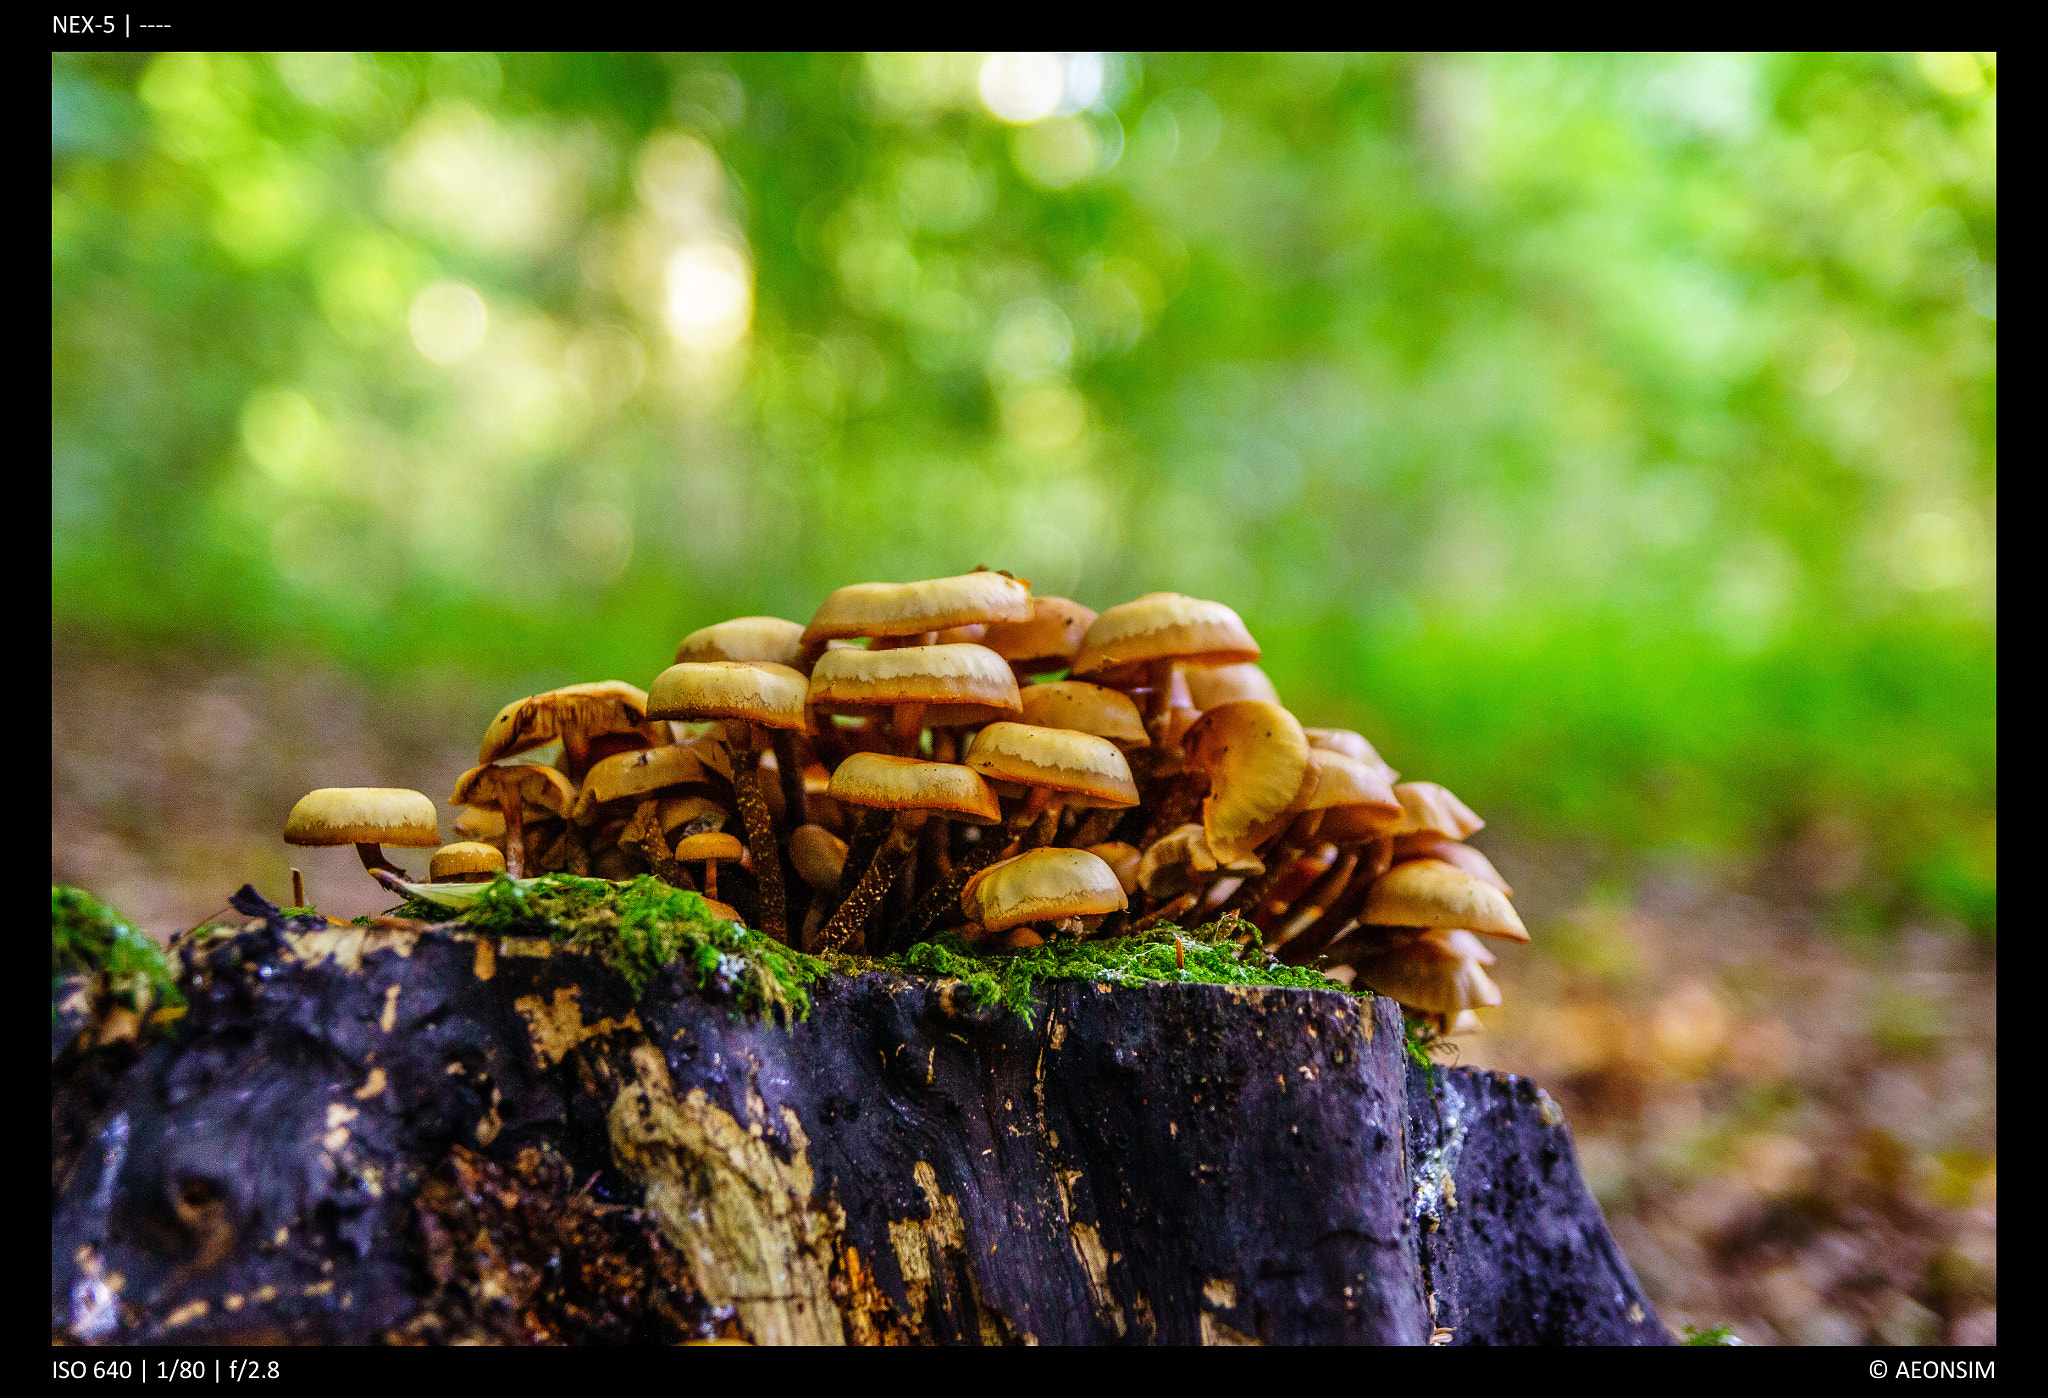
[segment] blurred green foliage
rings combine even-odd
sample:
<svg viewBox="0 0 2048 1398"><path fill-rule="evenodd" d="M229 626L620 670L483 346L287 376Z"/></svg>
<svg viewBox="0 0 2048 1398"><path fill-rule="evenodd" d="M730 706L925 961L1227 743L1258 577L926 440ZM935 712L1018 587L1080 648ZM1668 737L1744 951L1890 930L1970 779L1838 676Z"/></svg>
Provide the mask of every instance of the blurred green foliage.
<svg viewBox="0 0 2048 1398"><path fill-rule="evenodd" d="M1635 846L1745 847L1825 826L1870 853L1856 887L1879 904L1910 894L1986 928L1995 920L1995 58L1989 55L1596 57L796 55L57 55L52 67L53 621L116 645L206 638L324 652L375 676L459 668L496 701L549 683L615 676L646 684L686 630L737 612L806 617L832 586L1002 566L1099 607L1151 588L1218 597L1247 617L1284 697L1307 718L1361 726L1404 771L1446 780L1482 810Z"/></svg>

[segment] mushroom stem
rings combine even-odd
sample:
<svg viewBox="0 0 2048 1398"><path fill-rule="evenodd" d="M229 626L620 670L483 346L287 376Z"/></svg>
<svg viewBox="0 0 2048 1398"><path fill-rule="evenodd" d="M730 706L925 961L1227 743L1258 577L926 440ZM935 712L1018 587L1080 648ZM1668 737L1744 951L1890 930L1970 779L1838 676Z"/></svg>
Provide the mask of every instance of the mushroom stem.
<svg viewBox="0 0 2048 1398"><path fill-rule="evenodd" d="M293 907L306 907L304 883L302 872L294 866L290 871L292 882Z"/></svg>
<svg viewBox="0 0 2048 1398"><path fill-rule="evenodd" d="M1310 934L1309 930L1323 915L1334 900L1348 884L1359 863L1359 851L1355 849L1341 851L1338 858L1299 896L1285 909L1285 920L1279 924L1278 938L1282 945Z"/></svg>
<svg viewBox="0 0 2048 1398"><path fill-rule="evenodd" d="M1178 916L1194 906L1201 896L1201 889L1194 888L1136 921L1131 928L1132 932L1142 930L1166 919Z"/></svg>
<svg viewBox="0 0 2048 1398"><path fill-rule="evenodd" d="M590 739L576 727L564 725L561 734L563 745L565 774L573 782L581 783L590 765Z"/></svg>
<svg viewBox="0 0 2048 1398"><path fill-rule="evenodd" d="M1146 681L1149 687L1145 716L1147 728L1156 731L1163 727L1170 705L1174 661L1170 657L1148 661L1146 668Z"/></svg>
<svg viewBox="0 0 2048 1398"><path fill-rule="evenodd" d="M717 860L706 859L703 863L703 869L702 880L704 887L705 896L714 899L718 898L717 879Z"/></svg>
<svg viewBox="0 0 2048 1398"><path fill-rule="evenodd" d="M802 757L795 732L788 730L775 730L772 742L777 761L778 777L783 795L787 822L792 828L808 821Z"/></svg>
<svg viewBox="0 0 2048 1398"><path fill-rule="evenodd" d="M526 855L523 822L523 809L521 796L512 784L507 782L498 801L505 828L505 853L508 877L516 880L525 877Z"/></svg>
<svg viewBox="0 0 2048 1398"><path fill-rule="evenodd" d="M401 878L407 878L406 871L392 863L383 856L380 844L357 842L355 847L364 868L373 874L380 869Z"/></svg>
<svg viewBox="0 0 2048 1398"><path fill-rule="evenodd" d="M760 768L750 752L736 767L734 778L735 796L747 830L748 842L761 895L762 930L777 941L787 942L786 902L781 874L780 854L768 805L762 790L763 780Z"/></svg>
<svg viewBox="0 0 2048 1398"><path fill-rule="evenodd" d="M1362 853L1343 889L1324 909L1314 923L1278 948L1275 958L1286 964L1307 966L1339 938L1363 908L1372 885L1382 870L1376 869L1368 851Z"/></svg>
<svg viewBox="0 0 2048 1398"><path fill-rule="evenodd" d="M1091 811L1082 818L1070 839L1066 842L1069 847L1084 848L1107 841L1126 812L1124 808L1104 808Z"/></svg>
<svg viewBox="0 0 2048 1398"><path fill-rule="evenodd" d="M893 738L902 755L914 757L919 756L920 738L927 705L923 703L900 703L893 706Z"/></svg>
<svg viewBox="0 0 2048 1398"><path fill-rule="evenodd" d="M921 811L904 811L897 814L888 835L849 896L834 913L819 935L819 949L827 951L848 950L858 952L864 948L866 924L883 902L900 866L912 851L927 814Z"/></svg>
<svg viewBox="0 0 2048 1398"><path fill-rule="evenodd" d="M906 946L922 938L951 910L957 912L960 894L974 874L996 862L1001 853L1001 842L988 837L975 846L957 864L950 875L936 883L914 906L903 920L901 934L894 940Z"/></svg>

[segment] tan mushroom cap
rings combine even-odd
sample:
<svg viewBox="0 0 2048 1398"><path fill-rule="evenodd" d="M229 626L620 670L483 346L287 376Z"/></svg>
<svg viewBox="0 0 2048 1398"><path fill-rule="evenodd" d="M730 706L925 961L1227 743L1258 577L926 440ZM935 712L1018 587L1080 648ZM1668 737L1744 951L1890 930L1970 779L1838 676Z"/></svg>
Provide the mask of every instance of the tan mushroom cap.
<svg viewBox="0 0 2048 1398"><path fill-rule="evenodd" d="M662 672L650 687L647 706L652 717L681 720L736 719L776 729L807 730L809 723L806 705L810 685L804 674L787 665L767 662L701 661L677 663Z"/></svg>
<svg viewBox="0 0 2048 1398"><path fill-rule="evenodd" d="M829 639L860 637L895 637L937 631L976 623L1029 620L1032 616L1028 583L997 572L982 570L954 577L899 584L865 583L843 587L830 594L801 635L807 647Z"/></svg>
<svg viewBox="0 0 2048 1398"><path fill-rule="evenodd" d="M818 659L810 678L809 701L828 710L914 703L979 705L1014 714L1021 708L1017 684L1008 664L984 646L962 643L876 650L848 649L828 651Z"/></svg>
<svg viewBox="0 0 2048 1398"><path fill-rule="evenodd" d="M1173 659L1201 667L1256 661L1261 652L1236 612L1222 604L1171 593L1153 593L1104 610L1089 628L1071 670L1078 678L1148 661Z"/></svg>
<svg viewBox="0 0 2048 1398"><path fill-rule="evenodd" d="M1464 1036L1483 1032L1482 1022L1474 1011L1469 1009L1459 1011L1450 1021L1446 1034Z"/></svg>
<svg viewBox="0 0 2048 1398"><path fill-rule="evenodd" d="M821 891L833 891L839 884L848 850L847 844L822 826L806 823L793 831L788 844L789 855L798 873L811 888Z"/></svg>
<svg viewBox="0 0 2048 1398"><path fill-rule="evenodd" d="M1142 857L1138 848L1126 842L1114 841L1087 846L1088 851L1098 856L1113 870L1127 896L1140 887L1138 875Z"/></svg>
<svg viewBox="0 0 2048 1398"><path fill-rule="evenodd" d="M670 786L709 781L712 773L706 768L695 745L671 745L617 754L591 765L571 813L582 820L599 804L641 795Z"/></svg>
<svg viewBox="0 0 2048 1398"><path fill-rule="evenodd" d="M1081 681L1060 681L1026 686L1020 690L1021 721L1038 726L1074 730L1134 747L1148 746L1151 741L1135 702L1121 691Z"/></svg>
<svg viewBox="0 0 2048 1398"><path fill-rule="evenodd" d="M1423 939L1435 941L1455 954L1476 960L1483 966L1495 965L1499 958L1480 937L1465 929L1438 928L1425 930L1422 934Z"/></svg>
<svg viewBox="0 0 2048 1398"><path fill-rule="evenodd" d="M494 807L468 806L456 817L451 829L461 842L502 840L506 831L502 812Z"/></svg>
<svg viewBox="0 0 2048 1398"><path fill-rule="evenodd" d="M471 769L458 778L451 800L452 805L496 805L507 790L517 791L523 805L538 807L558 816L566 816L574 806L576 789L561 772L551 767L514 764L485 764Z"/></svg>
<svg viewBox="0 0 2048 1398"><path fill-rule="evenodd" d="M1361 919L1370 924L1435 928L1460 928L1507 940L1526 942L1530 938L1509 900L1501 891L1443 860L1421 859L1395 865L1371 885Z"/></svg>
<svg viewBox="0 0 2048 1398"><path fill-rule="evenodd" d="M727 862L742 859L746 848L735 836L721 832L706 832L686 837L672 847L672 855L678 862L696 862L700 861Z"/></svg>
<svg viewBox="0 0 2048 1398"><path fill-rule="evenodd" d="M1471 845L1447 839L1426 839L1416 845L1409 845L1405 837L1393 842L1393 859L1399 863L1424 858L1437 859L1454 865L1512 898L1513 890L1485 854Z"/></svg>
<svg viewBox="0 0 2048 1398"><path fill-rule="evenodd" d="M1241 700L1256 700L1279 705L1280 700L1272 681L1256 663L1243 662L1206 668L1196 668L1187 672L1185 681L1194 708L1204 711L1226 702Z"/></svg>
<svg viewBox="0 0 2048 1398"><path fill-rule="evenodd" d="M1183 743L1186 765L1210 776L1210 792L1203 802L1203 824L1208 843L1220 861L1248 857L1271 832L1272 824L1289 811L1313 771L1307 742L1296 719L1282 707L1260 701L1234 701L1207 711L1188 731Z"/></svg>
<svg viewBox="0 0 2048 1398"><path fill-rule="evenodd" d="M1099 615L1093 610L1069 599L1051 596L1035 596L1031 599L1032 615L1028 620L989 623L980 642L1008 661L1026 669L1056 670L1069 666L1079 652L1084 635Z"/></svg>
<svg viewBox="0 0 2048 1398"><path fill-rule="evenodd" d="M803 629L801 624L769 616L748 616L717 623L692 632L681 641L675 654L675 663L723 661L745 663L766 663L794 667L801 649Z"/></svg>
<svg viewBox="0 0 2048 1398"><path fill-rule="evenodd" d="M1439 940L1422 936L1388 951L1355 960L1356 981L1392 998L1403 1005L1425 1013L1449 1015L1476 1008L1497 1006L1501 1000L1500 992L1477 959L1460 954Z"/></svg>
<svg viewBox="0 0 2048 1398"><path fill-rule="evenodd" d="M613 680L569 686L508 703L492 720L479 751L479 763L486 763L539 746L572 731L584 737L639 728L647 719L647 693L625 682Z"/></svg>
<svg viewBox="0 0 2048 1398"><path fill-rule="evenodd" d="M1227 861L1220 860L1210 846L1202 826L1191 822L1183 825L1156 840L1144 850L1135 871L1137 882L1148 894L1175 893L1185 886L1185 877L1178 870L1206 873L1222 868L1233 874L1255 875L1264 872L1264 863L1251 854Z"/></svg>
<svg viewBox="0 0 2048 1398"><path fill-rule="evenodd" d="M664 834L686 824L699 821L712 821L711 829L720 831L731 818L730 812L716 802L700 796L677 796L664 798L659 801L657 812Z"/></svg>
<svg viewBox="0 0 2048 1398"><path fill-rule="evenodd" d="M977 823L994 824L1002 817L995 795L979 775L968 767L871 752L859 752L849 755L834 772L827 794L835 800L872 808L942 812Z"/></svg>
<svg viewBox="0 0 2048 1398"><path fill-rule="evenodd" d="M1107 740L1083 732L1004 721L989 724L978 732L964 759L965 764L987 777L1089 798L1102 806L1123 807L1138 805L1139 795L1128 764L1121 750Z"/></svg>
<svg viewBox="0 0 2048 1398"><path fill-rule="evenodd" d="M327 788L314 790L300 798L289 813L282 836L286 843L299 846L325 846L359 844L386 844L403 847L434 847L440 845L436 811L430 799L415 790L389 788Z"/></svg>
<svg viewBox="0 0 2048 1398"><path fill-rule="evenodd" d="M456 842L444 846L437 850L430 860L430 879L437 881L475 873L494 872L506 868L504 855L494 846L477 842Z"/></svg>
<svg viewBox="0 0 2048 1398"><path fill-rule="evenodd" d="M990 933L1027 923L1071 917L1095 916L1126 909L1129 901L1114 871L1098 856L1086 850L1048 847L1029 851L979 871L962 890L962 909L970 921L977 922Z"/></svg>
<svg viewBox="0 0 2048 1398"><path fill-rule="evenodd" d="M1404 808L1404 819L1390 833L1398 836L1427 833L1451 840L1463 840L1483 827L1485 822L1444 787L1430 782L1408 782L1395 785L1393 792Z"/></svg>
<svg viewBox="0 0 2048 1398"><path fill-rule="evenodd" d="M1351 844L1377 838L1398 825L1405 812L1386 779L1376 768L1331 750L1310 748L1309 759L1319 772L1319 782L1305 809L1326 811L1318 830L1321 839L1338 844Z"/></svg>
<svg viewBox="0 0 2048 1398"><path fill-rule="evenodd" d="M1363 736L1352 730L1320 727L1303 729L1312 747L1340 753L1380 770L1390 784L1399 780L1399 773L1390 767Z"/></svg>

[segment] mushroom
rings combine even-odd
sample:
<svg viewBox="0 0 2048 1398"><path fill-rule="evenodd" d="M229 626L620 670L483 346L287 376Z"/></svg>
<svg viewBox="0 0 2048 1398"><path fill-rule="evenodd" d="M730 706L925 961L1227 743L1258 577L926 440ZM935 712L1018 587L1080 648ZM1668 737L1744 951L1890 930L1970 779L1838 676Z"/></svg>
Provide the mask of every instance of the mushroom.
<svg viewBox="0 0 2048 1398"><path fill-rule="evenodd" d="M1454 865L1512 898L1513 890L1483 852L1465 843L1446 839L1438 839L1404 847L1403 841L1398 839L1389 842L1393 862L1406 862L1416 859L1437 859Z"/></svg>
<svg viewBox="0 0 2048 1398"><path fill-rule="evenodd" d="M1236 613L1225 605L1171 593L1152 593L1103 611L1088 629L1070 672L1075 679L1095 679L1122 689L1141 684L1150 690L1148 724L1156 728L1165 720L1170 703L1174 662L1195 666L1216 666L1258 660L1259 648Z"/></svg>
<svg viewBox="0 0 2048 1398"><path fill-rule="evenodd" d="M504 856L496 847L488 844L467 841L448 844L436 851L430 862L430 882L489 882L507 866Z"/></svg>
<svg viewBox="0 0 2048 1398"><path fill-rule="evenodd" d="M1140 852L1133 846L1124 842L1104 842L1085 847L1090 852L1102 859L1115 873L1127 896L1139 888L1139 871L1142 860Z"/></svg>
<svg viewBox="0 0 2048 1398"><path fill-rule="evenodd" d="M1025 804L1012 819L1012 832L1048 813L1056 820L1058 808L1066 804L1118 808L1137 806L1139 798L1126 758L1112 742L1086 733L1006 721L987 724L974 738L964 762L990 780L1013 783L1029 788Z"/></svg>
<svg viewBox="0 0 2048 1398"><path fill-rule="evenodd" d="M966 766L926 761L878 753L857 753L848 757L833 774L828 794L841 803L892 812L891 828L852 890L820 932L819 946L827 951L863 946L867 923L882 902L930 814L950 816L982 824L995 824L1002 816L995 796L979 774Z"/></svg>
<svg viewBox="0 0 2048 1398"><path fill-rule="evenodd" d="M1207 711L1188 732L1184 744L1186 765L1209 777L1210 790L1202 805L1202 823L1210 848L1224 862L1249 855L1284 826L1315 769L1308 756L1309 748L1297 720L1283 707L1261 701L1233 701Z"/></svg>
<svg viewBox="0 0 2048 1398"><path fill-rule="evenodd" d="M452 826L452 831L460 841L492 844L502 849L505 832L505 823L501 812L492 807L463 807Z"/></svg>
<svg viewBox="0 0 2048 1398"><path fill-rule="evenodd" d="M1364 920L1373 925L1435 928L1456 927L1499 939L1526 942L1530 937L1506 896L1498 889L1451 864L1435 859L1419 859L1395 865L1373 883L1364 908Z"/></svg>
<svg viewBox="0 0 2048 1398"><path fill-rule="evenodd" d="M1403 839L1416 839L1418 843L1430 843L1442 839L1462 841L1483 827L1485 822L1443 786L1427 782L1405 782L1395 786L1392 791L1404 809L1404 819L1389 832L1395 837L1398 856Z"/></svg>
<svg viewBox="0 0 2048 1398"><path fill-rule="evenodd" d="M661 875L669 856L664 831L675 822L665 822L659 813L664 793L674 793L678 788L712 782L718 768L706 764L706 755L713 753L716 745L700 741L619 753L591 765L570 814L578 830L596 827L621 814L627 814L632 839L621 841L642 846L648 865ZM713 760L725 763L722 752ZM631 812L620 809L630 801Z"/></svg>
<svg viewBox="0 0 2048 1398"><path fill-rule="evenodd" d="M806 823L793 831L789 840L789 851L792 863L800 876L818 894L830 894L839 886L848 852L848 845L822 826Z"/></svg>
<svg viewBox="0 0 2048 1398"><path fill-rule="evenodd" d="M1311 747L1340 753L1378 769L1390 784L1399 780L1399 773L1390 767L1362 735L1347 729L1317 727L1303 729Z"/></svg>
<svg viewBox="0 0 2048 1398"><path fill-rule="evenodd" d="M1203 712L1226 702L1241 700L1257 700L1278 705L1281 701L1274 686L1263 670L1256 663L1245 662L1185 671L1185 681L1193 707Z"/></svg>
<svg viewBox="0 0 2048 1398"><path fill-rule="evenodd" d="M737 618L702 628L687 635L676 649L674 663L722 661L748 663L770 663L796 668L804 629L800 624L773 617L751 616Z"/></svg>
<svg viewBox="0 0 2048 1398"><path fill-rule="evenodd" d="M826 599L801 635L806 655L821 653L830 640L862 637L897 640L979 623L1029 621L1033 615L1028 584L1001 572L979 569L966 575L901 584L865 583L839 588Z"/></svg>
<svg viewBox="0 0 2048 1398"><path fill-rule="evenodd" d="M1020 683L1028 676L1067 669L1078 654L1084 635L1097 618L1097 612L1068 599L1050 596L1032 596L1029 620L989 622L978 640L1009 662Z"/></svg>
<svg viewBox="0 0 2048 1398"><path fill-rule="evenodd" d="M771 731L808 729L807 682L796 669L773 662L682 662L662 671L649 690L649 714L657 718L689 720L724 719L741 755L733 764L732 780L761 891L763 931L779 941L788 941L788 923L779 849L765 796L758 756Z"/></svg>
<svg viewBox="0 0 2048 1398"><path fill-rule="evenodd" d="M1106 739L1125 747L1142 748L1151 742L1136 704L1123 692L1095 684L1071 680L1028 685L1020 689L1021 722L1044 727L1074 730Z"/></svg>
<svg viewBox="0 0 2048 1398"><path fill-rule="evenodd" d="M1357 972L1356 981L1389 996L1409 1009L1447 1018L1477 1008L1498 1006L1501 998L1499 989L1486 974L1478 957L1461 952L1451 929L1435 929L1390 948L1351 960Z"/></svg>
<svg viewBox="0 0 2048 1398"><path fill-rule="evenodd" d="M829 711L887 706L892 710L894 742L900 756L917 752L928 705L973 705L1014 716L1021 708L1018 687L1007 665L992 651L975 644L911 646L887 650L846 649L827 652L817 660L810 678L809 699L818 708Z"/></svg>
<svg viewBox="0 0 2048 1398"><path fill-rule="evenodd" d="M1086 850L1041 847L992 865L976 874L962 889L961 907L968 919L989 935L1029 923L1052 922L1056 931L1078 935L1103 915L1127 909L1127 898L1115 873L1102 859Z"/></svg>
<svg viewBox="0 0 2048 1398"><path fill-rule="evenodd" d="M567 778L554 768L527 764L486 764L471 769L457 780L450 804L468 806L495 805L504 819L507 872L515 879L526 876L525 809L530 805L555 816L567 817L577 794Z"/></svg>
<svg viewBox="0 0 2048 1398"><path fill-rule="evenodd" d="M633 731L651 746L667 740L668 735L648 726L647 695L635 686L616 680L574 685L507 703L492 720L479 751L479 763L487 764L528 751L558 738L562 741L564 769L572 781L580 780L594 759L590 748L594 737Z"/></svg>
<svg viewBox="0 0 2048 1398"><path fill-rule="evenodd" d="M440 845L435 809L430 799L415 790L384 788L322 788L310 792L295 803L284 826L283 840L293 846L354 845L364 868L376 877L380 871L403 880L408 875L382 855L382 844L426 849Z"/></svg>
<svg viewBox="0 0 2048 1398"><path fill-rule="evenodd" d="M702 863L701 882L703 895L709 900L717 900L717 863L740 860L745 850L738 839L722 832L707 832L684 837L673 847L672 856L679 864Z"/></svg>

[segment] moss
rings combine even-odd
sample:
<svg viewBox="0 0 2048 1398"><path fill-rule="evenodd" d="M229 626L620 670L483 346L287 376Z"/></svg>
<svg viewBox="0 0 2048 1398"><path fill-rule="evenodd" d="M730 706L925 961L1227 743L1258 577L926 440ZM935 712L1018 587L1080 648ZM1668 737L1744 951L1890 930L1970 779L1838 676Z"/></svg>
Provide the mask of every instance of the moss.
<svg viewBox="0 0 2048 1398"><path fill-rule="evenodd" d="M1164 923L1136 935L1110 939L1054 943L1015 952L980 952L950 933L879 961L860 963L859 969L883 969L959 979L978 1000L1014 1012L1030 1023L1033 986L1040 981L1083 980L1122 985L1158 982L1280 986L1338 991L1367 998L1371 992L1350 991L1316 971L1277 963L1258 949L1239 948L1233 937L1239 924L1234 919L1187 931Z"/></svg>
<svg viewBox="0 0 2048 1398"><path fill-rule="evenodd" d="M119 914L89 893L71 886L52 885L52 984L71 974L102 976L112 1001L143 1015L153 1007L181 1007L185 1002L165 953L156 942L127 923Z"/></svg>
<svg viewBox="0 0 2048 1398"><path fill-rule="evenodd" d="M1681 1344L1689 1346L1736 1346L1744 1343L1733 1332L1732 1325L1723 1324L1701 1330L1689 1325L1685 1327L1685 1334Z"/></svg>
<svg viewBox="0 0 2048 1398"><path fill-rule="evenodd" d="M699 894L678 890L647 874L624 884L563 874L548 875L523 888L502 874L454 921L493 935L544 935L601 958L624 979L638 997L662 968L680 961L694 974L699 988L732 994L743 1012L788 1022L807 1017L811 1003L806 987L829 972L826 963L785 946L760 933L714 917ZM399 915L437 922L448 921L448 910L414 899L398 910Z"/></svg>

